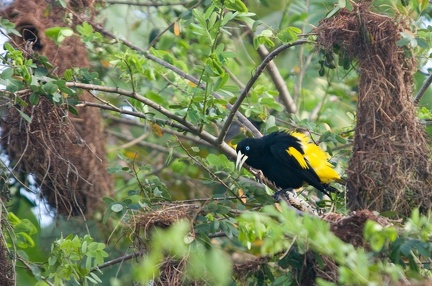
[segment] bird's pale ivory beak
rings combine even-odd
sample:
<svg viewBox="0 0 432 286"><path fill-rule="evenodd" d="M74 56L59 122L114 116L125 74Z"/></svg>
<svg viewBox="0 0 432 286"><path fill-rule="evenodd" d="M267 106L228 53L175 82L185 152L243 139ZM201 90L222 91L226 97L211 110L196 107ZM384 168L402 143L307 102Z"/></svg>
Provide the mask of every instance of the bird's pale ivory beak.
<svg viewBox="0 0 432 286"><path fill-rule="evenodd" d="M239 170L240 170L243 165L248 158L248 156L244 154L241 153L241 151L238 151L236 161L236 169Z"/></svg>

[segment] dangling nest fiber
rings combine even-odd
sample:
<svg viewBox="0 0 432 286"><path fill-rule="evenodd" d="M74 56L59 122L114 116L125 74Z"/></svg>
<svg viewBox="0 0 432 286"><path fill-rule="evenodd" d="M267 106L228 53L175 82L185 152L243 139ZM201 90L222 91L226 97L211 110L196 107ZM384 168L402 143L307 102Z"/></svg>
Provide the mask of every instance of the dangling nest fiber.
<svg viewBox="0 0 432 286"><path fill-rule="evenodd" d="M193 211L199 207L193 204L183 204L179 205L175 204L168 205L164 205L159 209L153 210L151 211L141 212L135 216L130 227L133 231L133 234L137 242L137 246L140 248L145 248L146 242L150 237L152 231L156 228L164 229L168 228L173 224L178 221L182 219L186 219L190 220L192 216Z"/></svg>
<svg viewBox="0 0 432 286"><path fill-rule="evenodd" d="M12 263L12 260L11 253L5 244L4 237L0 238L0 265L1 269L0 274L0 285L5 286L11 286L16 285L15 282L15 274L14 267Z"/></svg>
<svg viewBox="0 0 432 286"><path fill-rule="evenodd" d="M406 22L397 22L393 19L370 11L371 1L359 1L354 7L353 12L343 8L333 17L322 20L316 30L318 47L327 53L337 52L341 58L349 58L358 62L358 71L360 76L359 95L353 152L348 169L347 199L351 209L370 209L380 211L394 211L400 215L408 215L414 207L419 207L423 213L430 209L432 200L429 157L430 153L427 137L416 116L416 109L412 99L413 71L416 67L414 59L405 55L403 48L397 46L396 42L400 39L400 32L408 29Z"/></svg>
<svg viewBox="0 0 432 286"><path fill-rule="evenodd" d="M165 205L158 209L137 214L134 218L133 222L130 226L133 232L137 247L141 250L147 250L152 231L156 228L167 229L176 222L182 219L192 220L194 211L199 208L197 205L191 204L178 205L174 204L171 205ZM159 276L154 281L154 285L203 285L204 284L197 281L189 281L188 284L185 284L185 267L187 263L187 257L180 260L166 255L163 262L159 266Z"/></svg>
<svg viewBox="0 0 432 286"><path fill-rule="evenodd" d="M51 206L57 209L58 213L68 216L73 215L82 215L97 210L101 202L101 198L111 194L111 178L106 171L105 149L100 114L88 108L78 108L79 116L74 116L68 113L64 108L53 105L47 98L42 98L36 106L21 107L21 111L32 117L32 123L26 122L15 108L11 108L1 122L1 144L11 160L12 167L23 172L30 173L34 175L43 195ZM61 75L66 69L74 67L88 67L89 63L87 57L85 47L78 37L74 36L68 38L59 46L45 36L44 32L47 28L66 25L64 19L71 15L70 10L65 10L58 6L49 6L45 0L17 0L1 12L1 15L15 23L17 29L23 37L12 36L13 44L24 51L29 56L36 52L47 57L54 66L53 73ZM78 10L82 7L91 7L92 1L82 1L71 1L71 9ZM84 91L80 96L81 100L92 101L92 95ZM73 17L70 24L73 28L76 24L77 20ZM24 95L22 99L28 102L28 95Z"/></svg>

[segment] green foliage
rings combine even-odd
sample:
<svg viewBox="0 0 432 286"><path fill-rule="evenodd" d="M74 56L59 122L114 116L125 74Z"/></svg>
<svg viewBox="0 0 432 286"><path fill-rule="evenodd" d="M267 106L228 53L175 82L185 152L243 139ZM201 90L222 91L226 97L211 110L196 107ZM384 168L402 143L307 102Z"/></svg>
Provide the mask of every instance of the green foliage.
<svg viewBox="0 0 432 286"><path fill-rule="evenodd" d="M20 77L26 84L30 84L32 81L31 69L36 67L32 59L28 59L23 56L23 52L19 50L14 49L10 43L5 43L4 47L7 52L7 58L4 58L3 61L9 64L10 68L6 71L5 78L2 77L2 80L6 80L6 90L13 92L20 90L23 86L19 80L12 80L11 76L14 75ZM13 69L13 74L12 72L10 69Z"/></svg>
<svg viewBox="0 0 432 286"><path fill-rule="evenodd" d="M371 249L376 252L382 251L383 247L388 247L389 243L394 242L397 237L397 230L393 227L384 227L376 222L372 221L368 221L365 226L364 233L364 238L369 241Z"/></svg>
<svg viewBox="0 0 432 286"><path fill-rule="evenodd" d="M283 43L291 43L297 40L298 40L298 36L301 32L300 28L294 27L288 27L280 31L275 34L272 30L268 29L261 31L261 33L256 35L253 41L255 49L256 48L261 45L264 45L268 47L274 47L275 45L275 40L278 40Z"/></svg>
<svg viewBox="0 0 432 286"><path fill-rule="evenodd" d="M88 234L81 238L72 234L64 238L62 237L52 243L50 255L47 262L46 267L47 278L52 279L55 285L67 285L67 281L73 281L78 285L89 285L89 283L96 284L102 282L98 276L93 272L97 267L103 264L105 257L108 257L108 253L105 250L105 244L96 242Z"/></svg>
<svg viewBox="0 0 432 286"><path fill-rule="evenodd" d="M136 279L142 283L148 283L159 275L159 271L158 267L163 260L165 254L178 261L182 261L186 260L183 279L188 280L188 279L201 280L214 285L228 285L231 274L231 264L228 258L220 249L216 248L207 249L204 245L198 242L194 242L190 243L191 239L189 232L190 226L186 221L179 221L167 230L163 230L157 229L153 231L149 254L145 257L135 272ZM164 242L170 241L169 245Z"/></svg>
<svg viewBox="0 0 432 286"><path fill-rule="evenodd" d="M403 266L408 276L416 279L420 279L423 277L428 277L432 276L432 269L429 262L432 257L432 217L430 212L427 216L420 215L418 209L415 209L412 213L410 218L406 222L403 227L403 230L399 236L389 247L389 258L395 263Z"/></svg>
<svg viewBox="0 0 432 286"><path fill-rule="evenodd" d="M415 211L403 225L384 227L374 222L367 222L363 235L370 249L355 248L331 233L329 223L309 215L299 216L284 205L279 212L273 205L272 190L257 183L249 172L234 170L233 151L219 136L223 131L227 133L226 142L232 144L252 133L250 128L236 122L225 131L228 116L242 93L248 94L239 107L239 112L254 123L261 132L268 133L280 128L306 128L316 142L329 152L338 171L342 174L351 154L357 92L356 63L342 53L325 54L312 46L314 35L308 34L321 19L334 16L344 7L353 9L349 1L302 1L274 1L208 0L181 5L163 5L143 8L137 5L109 5L100 11L106 25L100 29L85 21L75 28L51 27L45 31L46 36L59 45L68 37L79 36L88 49L92 68L68 68L62 77L53 76L54 68L45 57L36 53L29 55L7 43L1 59L5 67L1 72L0 83L5 86L1 96L3 106L16 109L25 121L33 122L29 109L45 100L76 115L81 91L73 83L92 85L86 89L93 94L106 119L109 171L115 179L115 193L103 199L105 211L85 220L103 221L94 228L87 226L86 235L58 235L36 227L27 220L9 213L7 217L10 225L6 234L8 246L20 248L19 256L28 263L20 270L30 276L40 285L86 285L90 284L113 285L149 283L160 275L164 261L173 261L179 265L184 283L197 281L213 285L293 285L304 268L306 253L324 267L326 258L337 264L338 281L316 280L317 285L379 285L400 279L423 279L431 275L428 262L432 257L430 215L424 216ZM181 220L168 227L163 223L152 229L150 237L142 237L140 233L131 233L140 216L154 212L163 216L166 205L172 209L189 204L194 206L188 222ZM431 27L421 27L414 32L402 31L398 44L422 64L429 58ZM419 26L419 16L430 17L426 1L374 1L378 12L411 16L412 25ZM323 212L348 213L343 187L335 184L341 193L315 203L314 195L300 195ZM273 58L272 70L256 71L267 53L285 44L298 44L299 39L307 39L310 44L293 46ZM107 257L111 260L132 250L145 254L134 262L125 260L102 273L97 270ZM259 263L242 275L234 271L232 257ZM44 257L36 259L27 254L35 245L40 249L49 248ZM426 122L431 118L430 106L419 107L419 117ZM14 25L2 18L0 25L7 33L17 34ZM291 98L298 111L293 115L287 112L286 96ZM77 233L75 229L65 229L63 224L58 233ZM251 86L247 85L257 71L259 77ZM11 176L5 172L0 181L5 184ZM27 184L22 180L11 178L15 184ZM67 1L56 1L57 5L64 6ZM115 37L102 31L107 28ZM425 77L419 74L419 84ZM29 189L38 191L33 185Z"/></svg>
<svg viewBox="0 0 432 286"><path fill-rule="evenodd" d="M35 246L35 242L32 237L37 233L37 229L34 224L29 221L31 220L25 219L21 219L11 212L7 212L7 219L11 227L10 232L7 232L7 243L9 248L13 248L17 247L22 249L31 248Z"/></svg>
<svg viewBox="0 0 432 286"><path fill-rule="evenodd" d="M339 277L337 282L344 285L369 285L373 282L381 286L389 276L395 282L403 276L401 267L392 264L385 260L376 259L375 261L361 248L356 249L350 244L343 242L330 231L329 224L316 217L307 215L303 217L299 216L285 205L280 212L272 206L265 207L261 213L253 212L244 213L239 219L240 241L249 248L256 239L264 240L260 250L262 255L275 254L291 249L294 245L303 253L310 251L331 258L338 264L338 271ZM337 285L335 284L327 284L327 281L325 285Z"/></svg>
<svg viewBox="0 0 432 286"><path fill-rule="evenodd" d="M49 78L49 69L53 67L45 56L36 55L29 59L25 57L22 51L13 47L10 43L6 42L4 46L7 52L5 55L0 57L3 62L8 65L8 68L4 69L0 75L0 83L5 86L5 93L3 93L3 97L8 99L7 104L14 107L22 117L25 120L30 123L33 119L21 108L25 108L30 105L38 105L42 96L46 98L54 104L66 106L70 112L77 115L78 113L75 106L78 102L78 98L77 91L67 86L64 79ZM27 89L28 93L17 94L15 93ZM85 74L85 71L79 73ZM71 71L69 76L72 77Z"/></svg>
<svg viewBox="0 0 432 286"><path fill-rule="evenodd" d="M4 29L6 34L12 34L21 37L21 35L15 28L15 24L11 22L7 19L1 18L0 16L0 26Z"/></svg>
<svg viewBox="0 0 432 286"><path fill-rule="evenodd" d="M62 43L66 38L72 36L74 33L72 29L67 27L52 27L45 30L45 35L49 38L53 40L58 45Z"/></svg>

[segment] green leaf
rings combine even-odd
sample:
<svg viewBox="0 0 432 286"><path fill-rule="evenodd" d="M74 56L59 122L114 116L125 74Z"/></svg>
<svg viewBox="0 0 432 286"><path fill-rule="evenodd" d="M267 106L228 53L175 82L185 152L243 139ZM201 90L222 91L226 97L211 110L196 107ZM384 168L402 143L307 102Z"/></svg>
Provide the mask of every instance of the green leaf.
<svg viewBox="0 0 432 286"><path fill-rule="evenodd" d="M327 20L329 18L330 18L338 12L341 8L341 6L337 5L326 15Z"/></svg>
<svg viewBox="0 0 432 286"><path fill-rule="evenodd" d="M338 6L341 8L345 8L346 6L346 0L338 0Z"/></svg>
<svg viewBox="0 0 432 286"><path fill-rule="evenodd" d="M49 38L53 40L54 40L57 45L61 43L68 37L72 36L74 33L72 29L67 27L52 27L45 30L45 35Z"/></svg>
<svg viewBox="0 0 432 286"><path fill-rule="evenodd" d="M14 69L9 67L10 68L5 68L2 72L0 76L0 78L5 79L11 79L14 74Z"/></svg>
<svg viewBox="0 0 432 286"><path fill-rule="evenodd" d="M30 94L29 99L30 104L35 105L37 105L38 104L40 99L39 94L38 94L34 92Z"/></svg>
<svg viewBox="0 0 432 286"><path fill-rule="evenodd" d="M226 156L223 155L209 154L206 159L210 166L211 165L213 167L221 167L225 168L230 169L232 170L234 167L234 163L228 160Z"/></svg>
<svg viewBox="0 0 432 286"><path fill-rule="evenodd" d="M114 203L116 204L111 205L111 210L114 212L118 213L122 211L123 211L124 207L123 205L119 203Z"/></svg>
<svg viewBox="0 0 432 286"><path fill-rule="evenodd" d="M89 280L96 284L98 283L102 283L102 281L95 273L91 272L88 274L91 276L92 280ZM90 278L88 275L86 278L90 279Z"/></svg>
<svg viewBox="0 0 432 286"><path fill-rule="evenodd" d="M32 121L32 118L30 117L22 111L20 109L16 109L25 120L29 123L33 122Z"/></svg>
<svg viewBox="0 0 432 286"><path fill-rule="evenodd" d="M93 32L93 27L89 24L87 22L83 22L82 25L77 25L77 31L83 35L84 36L88 36L92 34Z"/></svg>
<svg viewBox="0 0 432 286"><path fill-rule="evenodd" d="M74 115L79 116L79 113L75 107L71 105L68 105L68 111L72 113Z"/></svg>
<svg viewBox="0 0 432 286"><path fill-rule="evenodd" d="M23 232L18 232L20 233L15 233L15 242L18 247L23 248L34 247L35 245L35 243L33 239L27 233Z"/></svg>
<svg viewBox="0 0 432 286"><path fill-rule="evenodd" d="M419 5L418 6L418 10L419 8L420 12L423 12L426 8L428 6L429 2L428 0L417 0Z"/></svg>
<svg viewBox="0 0 432 286"><path fill-rule="evenodd" d="M248 11L248 10L245 4L240 0L225 0L224 3L226 8L232 10L239 11L237 12L247 13Z"/></svg>
<svg viewBox="0 0 432 286"><path fill-rule="evenodd" d="M158 94L152 91L148 91L145 96L149 99L158 104L162 105L167 104L167 102L165 98Z"/></svg>
<svg viewBox="0 0 432 286"><path fill-rule="evenodd" d="M285 43L289 43L297 40L298 38L298 36L297 35L301 33L301 30L299 28L295 27L289 27L281 31L276 35L278 39Z"/></svg>

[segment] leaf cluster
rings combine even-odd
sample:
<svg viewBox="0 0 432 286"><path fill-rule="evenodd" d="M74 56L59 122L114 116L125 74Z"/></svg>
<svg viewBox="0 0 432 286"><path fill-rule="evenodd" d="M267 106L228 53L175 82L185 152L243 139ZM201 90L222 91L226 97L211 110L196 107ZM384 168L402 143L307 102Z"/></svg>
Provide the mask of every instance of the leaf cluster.
<svg viewBox="0 0 432 286"><path fill-rule="evenodd" d="M303 1L284 1L281 9L271 11L261 19L257 19L261 9L272 9L268 0L253 4L237 0L215 0L146 10L132 6L133 13L128 14L114 6L106 9L104 13L123 13L124 20L135 19L133 25L116 28L128 30L120 37L90 22L83 22L75 28L51 27L45 34L61 46L66 37L79 36L90 52L94 69L68 69L61 78L52 75L52 66L45 57L36 54L30 55L5 43L6 53L0 57L5 67L0 76L0 83L6 86L2 94L9 108L16 108L29 123L33 119L21 109L38 105L43 99L78 116L76 105L102 111L107 120L111 166L109 170L115 178L116 195L103 199L107 210L97 218L110 230L104 233L107 244L98 242L90 229L88 235L70 235L54 239L39 282L58 285L102 283L103 275L97 269L104 266L104 259L115 255L114 249L119 248L121 254L133 248L134 255L123 257L122 262L146 253L145 257L129 264L122 281L148 283L162 275L167 261L174 261L182 282L202 281L214 285L246 284L265 285L296 284L296 270L304 270L303 258L312 254L323 269L328 258L337 264L337 280L329 281L319 278L315 281L321 285L378 285L404 278L423 278L429 275L431 254L430 235L431 225L430 216L422 216L415 212L401 227L384 227L373 222L368 222L363 234L371 249L357 248L341 240L330 231L330 225L317 217L306 215L302 217L284 205L279 210L274 207L273 190L256 182L254 173L234 170L234 145L246 135L258 136L285 127L306 129L316 141L332 155L338 169L342 173L349 156L356 101L356 76L351 73L356 64L342 55L315 54L307 44L314 36L302 37L313 23L312 16L317 14L323 19L323 6L334 7L330 1L312 1L313 12L308 12ZM194 204L197 210L187 220L154 228L147 237L134 232L133 225L141 214L160 211L162 216L167 205L173 208L183 204ZM27 221L11 214L10 221L15 245L21 248L31 248L36 231ZM419 30L416 35L401 34L400 45L416 46L419 56L431 36L428 28ZM322 211L347 212L342 193L318 205ZM233 269L240 269L240 261L258 263L240 278ZM90 91L95 98L94 102L79 101L80 90ZM9 33L17 33L9 22L2 19L0 25ZM316 207L313 192L302 197ZM429 108L420 109L420 117L429 118ZM280 15L277 26L270 24L275 15ZM105 277L111 278L115 275L106 269ZM339 1L338 10L348 4L343 1ZM120 17L107 17L108 23Z"/></svg>

